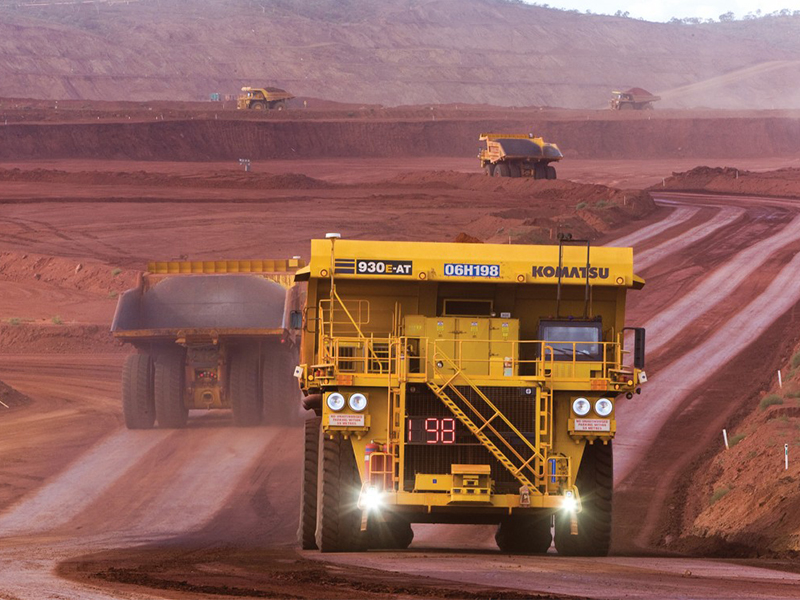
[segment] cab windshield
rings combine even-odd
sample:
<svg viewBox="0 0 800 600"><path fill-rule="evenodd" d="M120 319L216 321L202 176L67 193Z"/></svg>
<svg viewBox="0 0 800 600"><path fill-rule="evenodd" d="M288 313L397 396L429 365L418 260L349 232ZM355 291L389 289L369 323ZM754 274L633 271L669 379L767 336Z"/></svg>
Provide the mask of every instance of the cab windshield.
<svg viewBox="0 0 800 600"><path fill-rule="evenodd" d="M540 339L545 342L545 358L550 360L551 356L555 360L602 361L602 326L600 322L545 321L541 321L540 326Z"/></svg>

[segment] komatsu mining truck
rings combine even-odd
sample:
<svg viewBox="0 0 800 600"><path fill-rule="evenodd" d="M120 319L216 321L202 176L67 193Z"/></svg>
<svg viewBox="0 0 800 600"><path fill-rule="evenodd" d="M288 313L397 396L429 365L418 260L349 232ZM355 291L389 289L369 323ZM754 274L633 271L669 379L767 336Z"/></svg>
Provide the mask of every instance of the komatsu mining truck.
<svg viewBox="0 0 800 600"><path fill-rule="evenodd" d="M412 523L497 524L496 542L503 552L545 553L552 544L551 525L554 518L556 549L564 555L606 555L610 544L615 410L619 398L640 392L644 374L644 329L635 328L633 353L624 349L626 291L642 288L645 282L634 274L631 248L592 247L576 240L548 246L350 241L329 233L330 239L312 241L310 264L295 275L308 284L301 363L296 372L305 393L304 406L314 412L305 423L305 453L299 538L303 547L324 552L407 547L413 539Z"/></svg>
<svg viewBox="0 0 800 600"><path fill-rule="evenodd" d="M557 179L556 168L552 165L564 157L556 144L546 142L540 137L536 137L532 134L511 134L485 133L480 135L479 140L485 143L485 147L481 148L478 155L481 167L487 175L495 177L531 177L535 179Z"/></svg>
<svg viewBox="0 0 800 600"><path fill-rule="evenodd" d="M238 426L259 425L264 417L270 422L291 420L291 412L300 413L296 405L300 392L293 374L297 361L305 286L294 286L294 273L305 263L298 258L286 260L251 260L151 262L134 287L120 296L112 325L113 337L133 346L137 352L128 356L123 367L122 394L124 420L129 429L142 429L154 427L178 428L186 426L189 409L232 409L233 423Z"/></svg>

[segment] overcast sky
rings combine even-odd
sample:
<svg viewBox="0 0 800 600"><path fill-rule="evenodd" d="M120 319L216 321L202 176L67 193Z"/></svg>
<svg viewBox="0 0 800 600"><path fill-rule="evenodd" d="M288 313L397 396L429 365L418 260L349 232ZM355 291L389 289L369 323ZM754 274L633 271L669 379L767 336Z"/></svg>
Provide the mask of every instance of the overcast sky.
<svg viewBox="0 0 800 600"><path fill-rule="evenodd" d="M765 13L783 9L800 10L800 0L676 0L658 2L639 0L535 0L539 5L548 4L553 8L576 9L582 12L588 10L600 14L613 14L620 10L624 12L628 11L631 17L642 18L649 21L668 21L673 17L682 18L686 17L711 18L718 20L719 15L732 11L740 19L745 15L758 9ZM532 4L534 0L526 0Z"/></svg>

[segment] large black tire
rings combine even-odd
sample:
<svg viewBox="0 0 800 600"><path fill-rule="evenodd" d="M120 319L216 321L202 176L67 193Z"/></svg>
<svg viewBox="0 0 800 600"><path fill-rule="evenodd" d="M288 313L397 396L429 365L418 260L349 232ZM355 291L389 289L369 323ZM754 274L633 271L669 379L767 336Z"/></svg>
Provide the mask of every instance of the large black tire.
<svg viewBox="0 0 800 600"><path fill-rule="evenodd" d="M627 103L621 103L619 109L622 110L632 110L635 108L633 104L629 103L625 102Z"/></svg>
<svg viewBox="0 0 800 600"><path fill-rule="evenodd" d="M183 428L186 424L189 412L184 400L185 378L185 362L183 353L166 353L157 357L155 363L154 388L155 415L160 428Z"/></svg>
<svg viewBox="0 0 800 600"><path fill-rule="evenodd" d="M368 523L367 536L367 544L370 549L389 550L398 550L407 549L413 540L414 534L410 522L397 515L386 514L382 520L377 515L371 516Z"/></svg>
<svg viewBox="0 0 800 600"><path fill-rule="evenodd" d="M503 162L500 162L495 164L493 176L496 177L511 177L510 172L509 165Z"/></svg>
<svg viewBox="0 0 800 600"><path fill-rule="evenodd" d="M507 553L546 553L551 546L552 540L550 515L530 514L532 515L517 515L505 518L500 524L495 535L496 542L500 550Z"/></svg>
<svg viewBox="0 0 800 600"><path fill-rule="evenodd" d="M286 425L294 425L299 423L302 418L300 407L302 400L298 381L294 376L294 369L299 361L296 349L289 349L280 344L265 345L263 352L262 373L262 400L264 417L268 423L276 423Z"/></svg>
<svg viewBox="0 0 800 600"><path fill-rule="evenodd" d="M484 170L485 174L491 177L494 175L495 166L491 163L487 163L484 167Z"/></svg>
<svg viewBox="0 0 800 600"><path fill-rule="evenodd" d="M321 443L318 488L316 543L321 552L351 552L363 549L366 541L361 531L361 522L362 512L357 505L361 485L361 481L350 440L336 434L333 439L324 435Z"/></svg>
<svg viewBox="0 0 800 600"><path fill-rule="evenodd" d="M251 108L254 110L262 111L267 109L267 106L265 102L261 101L257 101L252 103L251 104Z"/></svg>
<svg viewBox="0 0 800 600"><path fill-rule="evenodd" d="M260 381L259 358L258 348L247 346L235 350L230 355L229 383L230 399L235 426L243 427L260 425L262 421L263 405Z"/></svg>
<svg viewBox="0 0 800 600"><path fill-rule="evenodd" d="M557 175L555 167L548 165L546 168L546 178L549 180L555 180L557 179Z"/></svg>
<svg viewBox="0 0 800 600"><path fill-rule="evenodd" d="M317 549L316 538L317 506L318 490L318 471L321 421L320 417L313 416L305 420L304 433L304 455L303 470L301 482L301 502L298 535L298 540L303 550Z"/></svg>
<svg viewBox="0 0 800 600"><path fill-rule="evenodd" d="M597 442L586 447L576 481L582 504L582 511L577 514L578 524L578 535L570 535L570 514L563 511L556 517L555 536L555 544L559 554L569 556L607 556L611 540L613 489L613 452L611 443L605 445Z"/></svg>
<svg viewBox="0 0 800 600"><path fill-rule="evenodd" d="M540 162L534 163L534 179L547 179L547 169L546 164Z"/></svg>
<svg viewBox="0 0 800 600"><path fill-rule="evenodd" d="M147 429L152 428L155 422L154 378L152 358L147 354L134 354L128 356L123 367L122 382L122 397L124 421L128 429Z"/></svg>

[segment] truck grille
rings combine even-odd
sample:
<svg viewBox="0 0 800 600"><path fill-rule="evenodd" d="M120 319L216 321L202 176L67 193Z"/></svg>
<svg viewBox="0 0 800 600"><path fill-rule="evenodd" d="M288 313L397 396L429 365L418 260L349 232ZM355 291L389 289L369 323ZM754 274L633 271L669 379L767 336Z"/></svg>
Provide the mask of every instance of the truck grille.
<svg viewBox="0 0 800 600"><path fill-rule="evenodd" d="M419 445L405 444L405 476L404 489L413 490L415 474L449 474L451 464L490 464L495 485L495 493L517 493L520 484L509 471L475 438L471 436L475 443L447 445ZM535 394L526 394L522 388L493 386L480 389L516 427L532 442L535 438L536 408ZM406 417L451 417L452 413L425 384L411 384L407 386L406 401ZM531 453L512 432L501 430L502 422L495 420L499 433L508 440L526 460ZM458 386L458 390L477 408L483 403L473 389L467 386ZM463 411L477 422L471 410L457 401ZM489 436L502 451L507 449L491 433ZM484 417L491 417L486 412L489 408L484 406Z"/></svg>

